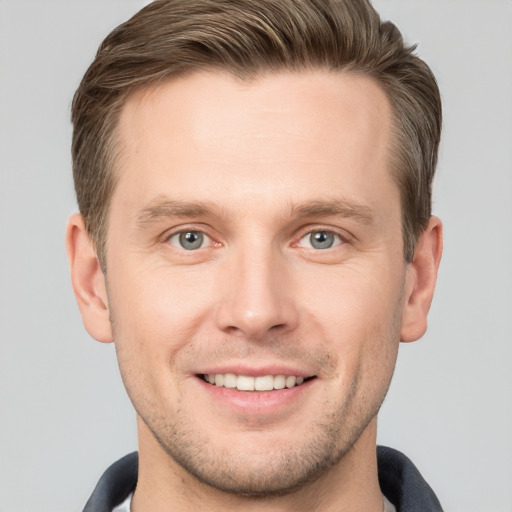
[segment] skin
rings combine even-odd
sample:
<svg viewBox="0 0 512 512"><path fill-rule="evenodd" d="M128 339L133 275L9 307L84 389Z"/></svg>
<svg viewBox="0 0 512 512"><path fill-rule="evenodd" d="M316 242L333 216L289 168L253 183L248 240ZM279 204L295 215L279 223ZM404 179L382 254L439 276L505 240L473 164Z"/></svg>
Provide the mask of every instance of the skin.
<svg viewBox="0 0 512 512"><path fill-rule="evenodd" d="M357 74L312 72L268 74L244 84L223 73L195 73L130 95L122 113L118 130L122 154L109 214L106 277L102 272L80 215L71 217L66 235L73 284L86 328L99 342L115 341L122 378L137 413L140 461L139 480L132 504L132 511L199 510L207 503L210 510L383 510L376 468L376 415L390 383L400 340L413 341L424 333L441 253L441 223L433 217L418 242L413 263L404 262L399 191L388 169L391 125L389 100L375 82ZM288 373L312 378L292 391L246 392L223 390L203 381L199 374L229 372L251 375ZM180 232L203 233L204 244L189 251L180 246ZM332 247L316 248L311 245L311 233L332 233Z"/></svg>

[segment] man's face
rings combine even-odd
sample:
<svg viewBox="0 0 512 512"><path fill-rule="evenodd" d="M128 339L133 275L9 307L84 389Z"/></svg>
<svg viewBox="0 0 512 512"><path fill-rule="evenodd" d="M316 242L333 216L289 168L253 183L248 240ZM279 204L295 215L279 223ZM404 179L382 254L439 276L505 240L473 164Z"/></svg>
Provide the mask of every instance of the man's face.
<svg viewBox="0 0 512 512"><path fill-rule="evenodd" d="M404 263L399 192L389 170L390 108L385 95L372 80L358 75L320 72L271 74L243 84L224 74L196 73L132 95L123 110L118 131L122 157L118 164L118 182L112 198L106 251L109 306L122 377L138 414L141 439L160 447L190 473L217 488L252 494L283 492L312 479L338 462L371 424L389 386L399 342L408 266Z"/></svg>

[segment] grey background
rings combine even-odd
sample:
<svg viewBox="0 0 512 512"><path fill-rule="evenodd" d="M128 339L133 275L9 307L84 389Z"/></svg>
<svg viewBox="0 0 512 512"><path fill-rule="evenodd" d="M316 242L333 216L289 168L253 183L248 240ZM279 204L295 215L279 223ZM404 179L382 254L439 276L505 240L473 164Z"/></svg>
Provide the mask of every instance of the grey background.
<svg viewBox="0 0 512 512"><path fill-rule="evenodd" d="M142 0L102 1L80 0L56 1L0 0L0 512L63 512L81 509L102 471L117 458L136 448L134 415L119 378L113 345L102 345L90 339L83 328L71 290L63 240L66 217L76 209L71 179L69 149L70 138L69 107L72 94L99 44L107 32L143 5ZM447 512L512 512L512 9L511 0L379 0L374 2L383 16L394 21L432 67L439 80L445 106L445 128L437 179L434 210L445 222L445 251L428 334L419 342L401 347L395 379L380 416L380 442L404 450L415 462L441 498Z"/></svg>

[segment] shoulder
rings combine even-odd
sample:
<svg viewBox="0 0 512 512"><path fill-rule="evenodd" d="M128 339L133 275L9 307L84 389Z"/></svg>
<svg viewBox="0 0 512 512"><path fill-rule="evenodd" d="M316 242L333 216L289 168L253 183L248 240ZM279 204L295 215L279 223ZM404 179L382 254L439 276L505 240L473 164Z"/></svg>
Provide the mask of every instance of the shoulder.
<svg viewBox="0 0 512 512"><path fill-rule="evenodd" d="M380 446L377 449L379 481L383 494L394 504L398 512L442 512L442 508L433 490L425 480L410 459L400 452L391 448Z"/></svg>
<svg viewBox="0 0 512 512"><path fill-rule="evenodd" d="M134 452L125 456L114 463L103 473L85 507L82 512L111 512L114 507L124 501L130 493L132 493L136 486L138 474L138 453Z"/></svg>

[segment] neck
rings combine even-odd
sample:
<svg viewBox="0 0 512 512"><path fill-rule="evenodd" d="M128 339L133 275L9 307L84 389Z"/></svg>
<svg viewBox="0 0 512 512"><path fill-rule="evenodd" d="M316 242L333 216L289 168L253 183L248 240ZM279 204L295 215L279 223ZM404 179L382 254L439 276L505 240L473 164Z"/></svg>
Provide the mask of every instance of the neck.
<svg viewBox="0 0 512 512"><path fill-rule="evenodd" d="M139 449L139 474L137 486L132 502L132 512L189 512L204 509L206 502L210 512L223 512L227 510L243 510L247 512L336 512L359 510L371 512L383 512L383 500L378 481L376 453L376 418L373 419L356 442L340 461L326 471L316 480L294 491L282 496L260 497L256 498L231 494L221 491L199 481L175 462L162 448L142 421L138 417Z"/></svg>

